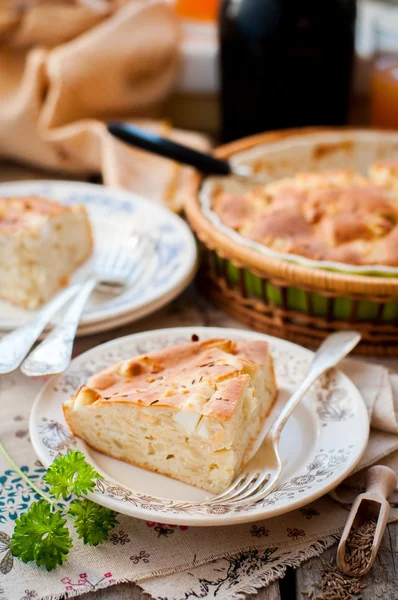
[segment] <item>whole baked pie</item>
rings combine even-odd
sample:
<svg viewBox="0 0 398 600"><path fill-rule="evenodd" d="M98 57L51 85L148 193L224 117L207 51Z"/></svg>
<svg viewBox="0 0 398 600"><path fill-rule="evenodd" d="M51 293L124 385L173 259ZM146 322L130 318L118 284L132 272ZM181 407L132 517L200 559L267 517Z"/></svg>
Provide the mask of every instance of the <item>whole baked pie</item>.
<svg viewBox="0 0 398 600"><path fill-rule="evenodd" d="M235 195L224 190L215 191L212 200L212 208L224 224L238 232L244 237L279 252L293 254L316 260L326 260L355 265L381 265L398 266L398 161L375 162L371 167L369 178L364 177L354 171L340 170L311 173L302 173L258 187L242 195Z"/></svg>

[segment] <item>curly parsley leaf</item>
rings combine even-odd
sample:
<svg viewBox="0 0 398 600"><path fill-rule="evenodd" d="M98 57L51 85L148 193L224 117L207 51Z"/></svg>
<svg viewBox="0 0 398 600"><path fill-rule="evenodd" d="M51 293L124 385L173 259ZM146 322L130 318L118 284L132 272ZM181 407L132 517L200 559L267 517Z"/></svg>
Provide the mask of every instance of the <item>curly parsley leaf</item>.
<svg viewBox="0 0 398 600"><path fill-rule="evenodd" d="M26 513L22 514L20 518L16 520L13 534L9 543L13 555L24 562L35 561L38 566L45 566L48 571L54 569L65 561L72 545L72 540L66 525L66 520L60 511L53 512L51 505L46 500L40 500L31 505Z"/></svg>
<svg viewBox="0 0 398 600"><path fill-rule="evenodd" d="M72 450L67 454L56 458L50 466L44 478L46 482L50 487L50 492L58 499L60 496L65 499L72 494L79 496L93 490L97 479L103 479L92 466L86 462L84 455L80 451Z"/></svg>
<svg viewBox="0 0 398 600"><path fill-rule="evenodd" d="M72 546L72 540L67 526L65 506L57 505L54 499L31 481L10 456L0 441L0 451L16 471L43 499L33 503L16 521L11 539L4 533L4 541L9 547L13 556L24 562L34 561L38 566L43 566L49 571L64 563ZM107 539L110 531L118 523L115 512L85 499L79 499L81 495L93 490L97 479L103 479L85 460L84 454L74 450L67 454L56 458L48 470L44 479L50 487L50 493L57 498L67 499L72 494L79 497L71 503L69 513L72 518L78 535L86 543L96 546ZM3 560L0 566L0 571L7 572L12 557L7 553L7 561Z"/></svg>
<svg viewBox="0 0 398 600"><path fill-rule="evenodd" d="M87 500L74 500L71 504L68 513L75 518L74 525L79 538L82 538L85 544L89 544L95 546L101 543L107 539L110 531L118 523L115 512L86 499Z"/></svg>

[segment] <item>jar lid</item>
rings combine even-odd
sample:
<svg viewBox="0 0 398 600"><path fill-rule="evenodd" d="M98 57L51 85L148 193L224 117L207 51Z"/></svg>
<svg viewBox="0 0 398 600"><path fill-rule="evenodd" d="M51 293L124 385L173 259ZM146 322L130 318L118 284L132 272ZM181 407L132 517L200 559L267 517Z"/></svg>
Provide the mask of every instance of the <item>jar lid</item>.
<svg viewBox="0 0 398 600"><path fill-rule="evenodd" d="M177 90L180 92L209 94L217 93L219 89L218 56L218 42L217 25L214 23L203 22L194 20L184 20L182 23L182 40L180 64L177 83Z"/></svg>

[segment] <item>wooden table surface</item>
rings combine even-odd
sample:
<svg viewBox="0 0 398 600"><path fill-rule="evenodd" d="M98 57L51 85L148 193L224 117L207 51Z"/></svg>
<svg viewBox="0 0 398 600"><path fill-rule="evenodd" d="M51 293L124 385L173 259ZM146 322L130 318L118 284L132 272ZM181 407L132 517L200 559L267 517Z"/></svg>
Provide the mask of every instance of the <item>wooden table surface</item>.
<svg viewBox="0 0 398 600"><path fill-rule="evenodd" d="M247 328L205 301L199 290L192 286L170 305L150 316L126 327L80 339L78 343L80 352L111 339L132 333L160 328L182 326L216 326L242 328ZM387 527L373 570L362 581L367 584L361 595L361 600L398 600L398 522ZM296 570L288 569L284 578L259 591L256 595L248 595L246 599L267 600L308 600L306 594L312 583L319 581L322 557L331 559L335 554L335 546L327 551L320 557L309 560ZM115 586L80 596L81 600L149 600L150 596L143 593L136 584L120 584ZM0 165L0 181L6 181L26 179L55 178L54 174L42 173L27 168L10 165ZM398 361L390 360L383 363L396 368Z"/></svg>

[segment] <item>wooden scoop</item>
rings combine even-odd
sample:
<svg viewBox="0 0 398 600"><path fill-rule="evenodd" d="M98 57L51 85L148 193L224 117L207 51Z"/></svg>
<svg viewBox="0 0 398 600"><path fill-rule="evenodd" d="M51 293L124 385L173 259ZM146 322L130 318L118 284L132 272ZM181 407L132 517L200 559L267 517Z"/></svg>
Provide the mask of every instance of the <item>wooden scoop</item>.
<svg viewBox="0 0 398 600"><path fill-rule="evenodd" d="M353 504L338 547L337 554L337 564L340 570L349 575L357 577L362 576L370 570L373 565L379 547L388 521L390 510L390 505L386 498L395 490L397 483L397 476L389 467L378 465L368 469L366 480L366 492L358 496ZM365 566L359 571L352 572L352 567L345 561L346 549L346 542L352 530L357 529L366 522L371 520L376 521L376 526L369 560Z"/></svg>

